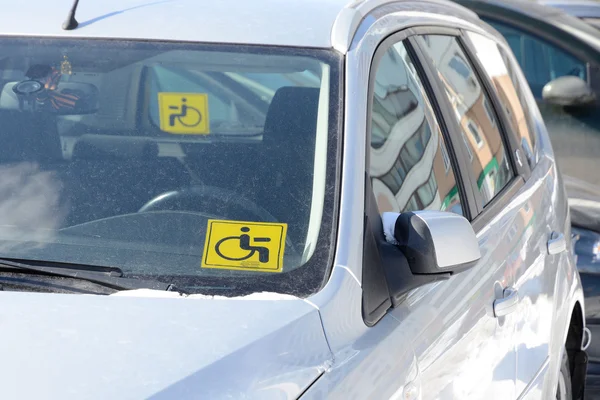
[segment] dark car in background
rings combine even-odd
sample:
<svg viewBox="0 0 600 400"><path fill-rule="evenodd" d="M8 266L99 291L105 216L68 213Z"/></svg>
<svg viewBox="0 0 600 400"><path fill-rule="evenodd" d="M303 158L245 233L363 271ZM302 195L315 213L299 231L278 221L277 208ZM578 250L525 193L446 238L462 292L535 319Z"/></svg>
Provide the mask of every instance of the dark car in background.
<svg viewBox="0 0 600 400"><path fill-rule="evenodd" d="M564 175L572 176L600 187L600 174L596 170L598 166L597 157L600 152L600 71L600 36L595 28L579 19L554 8L530 1L514 0L457 0L457 2L470 8L479 14L481 18L503 34L514 53L524 73L537 102L548 129L559 164Z"/></svg>
<svg viewBox="0 0 600 400"><path fill-rule="evenodd" d="M579 18L599 29L600 29L600 1L596 0L537 0L542 4L560 9L569 14Z"/></svg>
<svg viewBox="0 0 600 400"><path fill-rule="evenodd" d="M594 338L588 352L590 359L588 384L589 396L600 395L600 157L600 35L598 30L574 15L582 16L574 11L577 4L590 6L596 4L595 9L600 10L600 3L566 0L562 0L562 5L568 5L572 16L558 8L551 7L535 1L511 0L455 0L474 11L483 19L503 34L515 55L535 97L549 132L558 164L564 176L569 198L573 229L576 238L575 249L586 298L586 320ZM528 149L524 148L525 153L529 158ZM561 6L558 0L554 5Z"/></svg>

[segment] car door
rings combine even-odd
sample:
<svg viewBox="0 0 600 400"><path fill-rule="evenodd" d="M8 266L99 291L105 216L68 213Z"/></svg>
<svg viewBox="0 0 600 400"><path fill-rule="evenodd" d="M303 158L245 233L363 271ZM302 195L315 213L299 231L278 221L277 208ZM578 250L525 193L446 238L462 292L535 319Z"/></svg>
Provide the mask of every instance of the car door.
<svg viewBox="0 0 600 400"><path fill-rule="evenodd" d="M549 251L548 243L554 232L557 241L565 240L565 205L556 202L557 196L550 195L556 191L557 173L553 163L546 158L539 159L535 130L523 85L507 51L491 39L475 32L466 32L466 43L474 61L496 102L499 117L514 154L527 154L526 159L530 170L521 175L525 182L518 195L519 201L513 203L517 211L507 233L503 238L509 248L505 265L515 277L514 291L518 294L520 300L515 313L515 345L517 349L517 394L521 395L527 390L529 395L536 397L544 390L552 390L551 383L543 387L549 368L553 330L556 308L555 283L561 272L559 266L566 256L563 249Z"/></svg>
<svg viewBox="0 0 600 400"><path fill-rule="evenodd" d="M373 190L380 211L446 210L470 217L475 206L472 188L466 186L469 157L450 137L460 132L454 114L440 89L437 78L424 63L429 63L428 58L415 51L413 38L403 41L392 35L379 48L372 67L372 92L370 155L369 164ZM411 292L399 307L390 312L403 327L412 315L418 315L420 324L413 326L410 335L418 363L422 399L455 398L514 398L516 355L514 344L514 316L506 315L495 318L491 307L495 299L503 300L502 289L513 286L514 279L504 266L505 253L497 247L496 232L488 230L479 234L482 256L477 266L448 280L419 288ZM465 78L477 79L464 59L454 58L450 52L461 49L449 42L447 49L439 48L440 54L451 54L445 60L447 68L456 68L454 73ZM498 165L496 178L508 174L513 179L512 170L502 172ZM470 87L472 82L458 81L460 88ZM471 157L474 161L478 153L474 148ZM483 141L487 132L481 131Z"/></svg>
<svg viewBox="0 0 600 400"><path fill-rule="evenodd" d="M582 79L595 89L596 93L600 93L600 86L598 82L598 69L589 50L559 46L561 38L554 38L553 43L536 33L527 31L521 27L490 20L489 22L506 38L522 69L547 126L560 169L566 175L578 178L595 185L600 185L600 174L596 173L598 166L597 156L600 151L600 103L590 107L565 107L549 104L542 99L543 88L554 79L565 76L576 76Z"/></svg>

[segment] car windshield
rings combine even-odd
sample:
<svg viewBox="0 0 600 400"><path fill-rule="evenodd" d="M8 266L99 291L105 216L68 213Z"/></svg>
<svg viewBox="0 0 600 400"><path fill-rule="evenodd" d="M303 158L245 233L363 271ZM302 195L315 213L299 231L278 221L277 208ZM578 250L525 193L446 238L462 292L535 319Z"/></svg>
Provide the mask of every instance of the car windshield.
<svg viewBox="0 0 600 400"><path fill-rule="evenodd" d="M335 188L338 128L340 55L332 51L273 47L125 41L0 38L0 141L0 258L119 267L128 277L147 278L173 283L189 292L232 295L266 291L306 296L317 291L324 281L331 260L334 206Z"/></svg>

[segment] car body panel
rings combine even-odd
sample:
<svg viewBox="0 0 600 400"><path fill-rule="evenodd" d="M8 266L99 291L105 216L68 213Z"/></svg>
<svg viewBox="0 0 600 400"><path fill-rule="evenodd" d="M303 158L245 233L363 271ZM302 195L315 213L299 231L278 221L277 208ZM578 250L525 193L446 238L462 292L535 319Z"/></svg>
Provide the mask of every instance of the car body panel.
<svg viewBox="0 0 600 400"><path fill-rule="evenodd" d="M334 357L334 362L318 381L304 394L302 398L337 399L396 398L402 394L406 387L417 384L418 368L411 344L411 339L419 328L423 318L417 313L412 313L409 319L401 323L391 314L387 315L373 327L369 328L364 323L361 310L362 289L346 267L336 266L328 283L322 291L307 300L318 308L323 320L324 329Z"/></svg>
<svg viewBox="0 0 600 400"><path fill-rule="evenodd" d="M475 23L450 15L442 15L444 8L438 5L436 9L429 4L411 3L412 8L416 10L414 14L407 14L408 2L387 5L375 10L361 23L346 58L347 73L345 79L345 106L347 111L344 116L344 153L341 189L340 225L338 230L337 249L335 264L346 266L356 277L362 283L362 236L355 234L363 231L365 166L367 154L365 133L367 129L367 116L369 69L374 52L380 42L386 37L395 32L412 27L432 25L444 27L464 28L479 32L485 31Z"/></svg>
<svg viewBox="0 0 600 400"><path fill-rule="evenodd" d="M600 18L600 4L594 0L538 0L539 3L549 6L558 8L570 14L580 18Z"/></svg>
<svg viewBox="0 0 600 400"><path fill-rule="evenodd" d="M506 254L492 244L504 235L496 229L488 229L478 236L487 254L478 267L454 277L449 281L428 285L411 292L402 305L389 313L397 322L393 323L386 317L372 328L366 328L358 316L359 296L356 285L361 282L362 239L353 234L364 223L357 212L364 207L364 163L366 148L363 138L366 116L362 111L345 113L345 151L342 193L342 227L339 231L336 266L329 284L337 280L345 281L348 288L353 287L354 318L329 303L322 303L327 288L316 297L323 320L326 334L334 355L334 365L305 394L306 398L396 398L415 391L423 398L476 398L500 393L514 399L520 393L528 398L541 398L540 393L550 394L557 387L559 358L549 356L562 353L574 300L556 305L554 291L565 294L565 299L573 299L576 291L582 292L572 272L575 267L564 258L551 260L546 268L545 240L550 236L549 227L564 228L566 219L565 196L561 191L546 130L539 112L535 113L541 146L540 152L544 157L529 184L523 187L513 204L501 212L491 225L498 225L504 220L504 231L523 215L521 211L526 201L532 197L536 199L535 207L554 206L561 210L555 214L542 213L533 226L538 235L534 238L525 223L517 236L522 238L519 254L532 250L537 254L535 267L525 269L517 283L517 272L506 272ZM364 20L355 39L347 56L346 95L346 110L356 110L367 101L368 73L365 68L379 42L401 27L425 25L456 27L482 32L477 26L465 21L451 21L452 17L440 18L434 15L420 14L414 20L394 11L397 6L387 5ZM523 291L522 316L515 314L508 317L503 330L489 314L495 280L503 280L505 284L515 284ZM397 332L384 333L379 345L364 347L351 344L373 335L370 331L393 329L404 332L399 343L409 342L413 350L405 349L403 358L398 356L387 343L387 337L397 337ZM380 370L367 368L383 346L395 355L394 362L382 361L388 369ZM399 365L412 366L394 373L397 378L393 393L386 385L375 385L387 380L389 370L396 371ZM539 342L531 351L528 347L537 334ZM531 320L525 317L540 312L539 317ZM523 329L522 333L514 331L516 325ZM520 380L517 384L518 366L521 371ZM471 364L459 365L467 358ZM557 270L559 265L563 266L561 275ZM363 387L363 381L369 389L355 389ZM498 38L492 32L485 35Z"/></svg>
<svg viewBox="0 0 600 400"><path fill-rule="evenodd" d="M192 0L132 0L125 3L114 0L98 2L81 2L77 8L76 18L80 25L74 30L63 30L62 26L72 5L72 1L62 1L58 4L40 1L17 7L8 0L0 0L0 9L4 10L0 18L3 34L17 36L73 37L129 39L252 44L325 48L334 47L345 54L360 21L374 9L389 2L388 0L327 0L289 1L265 0L259 5L255 2L241 2L237 0L223 0L216 2L200 2ZM428 0L433 10L442 7L446 10L452 9L463 14L469 14L468 10L464 10L440 0ZM409 11L419 3L413 0L400 0Z"/></svg>
<svg viewBox="0 0 600 400"><path fill-rule="evenodd" d="M558 374L572 314L578 306L584 311L584 300L580 277L571 252L564 252L554 256L549 256L546 250L547 242L552 232L563 233L570 249L570 213L568 207L568 198L562 175L556 164L556 156L541 112L531 91L525 89L524 94L529 105L530 116L534 121L534 127L539 156L538 162L522 191L540 191L537 196L529 194L533 199L537 197L541 211L552 208L553 212L539 211L541 217L534 220L539 233L537 240L526 240L528 247L519 252L532 252L541 258L545 258L544 262L537 261L528 271L517 272L517 288L524 297L521 301L525 306L526 313L520 314L521 321L516 327L523 330L519 332L516 342L524 351L518 352L517 379L518 394L527 398L540 398L535 395L538 391L533 381L544 380L542 399L553 397L558 380ZM539 351L529 343L532 337L531 332L544 335L547 341L547 351ZM523 87L527 87L525 77L521 68L513 68ZM502 47L511 54L510 48L504 41ZM511 55L513 66L518 67L517 59ZM527 356L534 358L537 362L531 362ZM551 330L544 334L542 329ZM554 296L552 302L547 296Z"/></svg>
<svg viewBox="0 0 600 400"><path fill-rule="evenodd" d="M597 154L600 147L600 121L597 116L597 106L585 112L570 111L545 103L541 97L540 87L536 88L540 98L536 99L537 105L549 133L558 167L565 177L573 226L588 228L595 223L598 206L588 206L598 201L598 194L594 192L593 185L600 184L597 172ZM523 34L573 56L587 65L588 84L597 92L600 88L598 69L600 61L599 43L597 31L578 19L560 10L549 7L549 2L520 2L515 0L497 1L456 0L461 4L466 5L488 20L498 22L514 30L511 44L518 40L517 34ZM578 273L573 274L568 265L576 262L570 258L560 260L559 277L556 278L556 302L562 302L573 290L572 285L583 283L586 299L590 306L585 308L585 316L594 336L594 320L589 318L590 308L594 308L595 277L587 271L589 257L580 253L581 246L576 245ZM595 362L598 354L596 340L592 340L588 350L591 363ZM560 308L555 313L555 321L568 321L567 310ZM577 289L576 300L583 310L582 290ZM553 371L558 367L551 358L548 370ZM598 374L597 368L590 367L590 375ZM526 55L521 52L521 58L527 63ZM561 231L567 236L569 226ZM557 337L552 339L556 343L563 339ZM557 346L554 351L561 351ZM568 4L576 5L575 1ZM532 47L529 54L533 54Z"/></svg>
<svg viewBox="0 0 600 400"><path fill-rule="evenodd" d="M212 11L197 20L185 16L178 7L192 4L191 0L151 3L128 10L111 2L80 7L81 28L70 32L59 31L57 5L41 5L33 22L22 24L23 10L10 11L6 26L14 34L130 38L257 43L287 46L332 47L347 54L344 97L345 105L340 207L336 254L328 281L322 290L306 299L251 300L243 299L105 297L0 292L0 322L8 327L2 331L0 374L8 380L3 392L4 397L117 398L197 398L199 394L211 398L340 398L444 399L501 396L505 398L548 398L556 388L558 370L573 310L583 299L579 278L568 253L548 259L544 253L545 238L554 230L567 230L566 198L541 115L533 104L534 116L539 133L541 162L514 198L477 233L483 257L473 269L411 291L395 309L391 310L371 328L365 324L362 312L363 290L363 240L365 208L366 143L369 70L376 48L386 37L409 27L432 26L467 29L498 40L497 34L443 2L354 2L343 11L331 11L338 2L330 2L317 12L318 1L293 3L270 2L258 11L256 4L228 1L209 6ZM511 270L510 257L503 242L505 234L524 215L522 211L529 200L541 215L528 231L528 223L518 225L513 254L531 251L534 264ZM497 288L511 287L519 288L523 313L513 313L499 322L492 310ZM231 9L233 14L203 25L202 21ZM238 26L240 19L246 22L233 33L220 34L223 26ZM146 24L133 30L132 23L142 20ZM270 26L274 14L284 16ZM155 28L170 23L164 31ZM320 26L312 30L311 20ZM198 4L191 10L203 11ZM550 206L557 212L544 212Z"/></svg>
<svg viewBox="0 0 600 400"><path fill-rule="evenodd" d="M6 0L1 0L0 7L3 11L0 22L4 34L30 36L75 37L183 41L227 43L265 44L286 46L331 47L330 39L332 26L339 12L349 1L345 0L317 0L284 2L267 0L260 7L254 2L242 2L235 0L223 0L215 2L199 2L194 0L156 1L149 0L86 2L80 2L76 15L79 25L77 29L66 31L61 27L72 4L70 0L57 3L39 1L18 7Z"/></svg>
<svg viewBox="0 0 600 400"><path fill-rule="evenodd" d="M282 300L207 299L197 298L159 298L155 298L137 297L69 295L2 292L0 299L0 320L4 327L0 336L3 357L0 361L4 398L75 398L80 399L189 398L230 396L234 398L295 398L323 372L331 361L331 354L324 337L318 312L314 307L300 299ZM29 380L35 376L35 385Z"/></svg>

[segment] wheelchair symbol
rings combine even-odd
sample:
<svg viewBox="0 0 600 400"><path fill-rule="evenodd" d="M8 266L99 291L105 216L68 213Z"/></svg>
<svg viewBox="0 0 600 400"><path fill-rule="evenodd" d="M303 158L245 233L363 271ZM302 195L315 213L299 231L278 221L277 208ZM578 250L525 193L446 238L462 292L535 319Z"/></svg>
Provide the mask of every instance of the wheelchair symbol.
<svg viewBox="0 0 600 400"><path fill-rule="evenodd" d="M257 251L259 256L259 261L266 264L269 260L269 249L265 247L251 245L251 237L247 234L251 229L247 227L242 227L241 230L244 233L239 236L232 236L226 237L218 241L215 246L215 250L218 255L224 259L232 261L241 261L246 260L253 256ZM230 240L238 240L240 249L248 251L248 254L242 257L229 257L223 254L220 249L222 244ZM269 238L261 237L253 238L254 243L266 243L272 240Z"/></svg>
<svg viewBox="0 0 600 400"><path fill-rule="evenodd" d="M176 119L182 126L188 127L194 127L199 125L202 121L202 115L200 111L194 107L191 107L186 104L187 100L184 96L181 100L182 103L180 107L178 106L169 106L169 109L174 110L180 110L180 113L173 113L169 115L169 126L174 127Z"/></svg>

